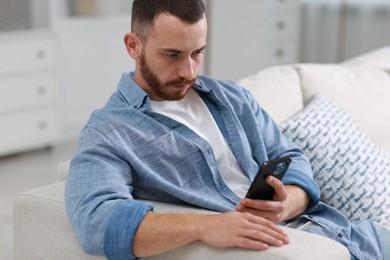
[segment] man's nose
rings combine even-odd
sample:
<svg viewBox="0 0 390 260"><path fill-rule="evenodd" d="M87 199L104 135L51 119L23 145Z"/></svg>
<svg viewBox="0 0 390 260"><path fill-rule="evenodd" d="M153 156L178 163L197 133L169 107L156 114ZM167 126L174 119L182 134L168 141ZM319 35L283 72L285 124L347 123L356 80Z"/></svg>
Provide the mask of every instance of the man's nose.
<svg viewBox="0 0 390 260"><path fill-rule="evenodd" d="M180 64L178 70L178 75L180 78L184 78L188 80L190 80L194 79L195 75L195 66L194 60L190 57L184 59L183 60Z"/></svg>

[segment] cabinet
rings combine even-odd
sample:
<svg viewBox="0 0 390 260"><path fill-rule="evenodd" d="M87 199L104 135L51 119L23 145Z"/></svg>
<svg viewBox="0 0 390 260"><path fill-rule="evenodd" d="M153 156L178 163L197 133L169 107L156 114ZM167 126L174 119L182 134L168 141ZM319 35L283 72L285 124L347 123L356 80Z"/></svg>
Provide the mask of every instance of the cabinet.
<svg viewBox="0 0 390 260"><path fill-rule="evenodd" d="M123 38L126 32L130 30L131 18L131 1L125 0L50 0L51 26L55 30L58 43L58 58L60 62L58 66L59 89L61 97L59 101L62 124L63 139L73 139L77 136L88 120L91 113L104 105L110 96L116 89L122 73L134 70L134 61L129 57L123 42Z"/></svg>
<svg viewBox="0 0 390 260"><path fill-rule="evenodd" d="M209 26L209 31L206 64L206 70L209 75L222 79L227 79L236 80L254 73L268 66L292 63L298 61L299 37L299 0L247 0L238 2L234 0L212 0L207 2Z"/></svg>
<svg viewBox="0 0 390 260"><path fill-rule="evenodd" d="M57 100L56 57L56 44L54 36L50 33L46 32L20 32L3 34L0 37L0 155L3 155L23 150L51 145L59 136L59 124Z"/></svg>
<svg viewBox="0 0 390 260"><path fill-rule="evenodd" d="M133 70L135 66L133 61L129 56L123 42L123 38L125 34L130 28L130 16L126 17L121 17L102 19L88 19L84 20L76 19L72 19L63 22L57 27L57 31L59 43L59 58L62 62L59 66L59 74L61 93L61 98L60 102L63 122L64 126L65 138L73 138L78 135L80 131L86 123L91 113L104 105L112 93L117 89L117 85L121 77L122 73Z"/></svg>

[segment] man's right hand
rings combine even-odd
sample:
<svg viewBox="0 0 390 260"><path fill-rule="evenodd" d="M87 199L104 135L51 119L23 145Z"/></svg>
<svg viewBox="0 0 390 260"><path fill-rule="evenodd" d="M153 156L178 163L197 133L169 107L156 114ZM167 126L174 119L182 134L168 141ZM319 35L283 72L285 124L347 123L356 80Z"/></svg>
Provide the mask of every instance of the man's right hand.
<svg viewBox="0 0 390 260"><path fill-rule="evenodd" d="M266 250L270 245L279 247L289 243L289 239L282 229L269 220L249 213L232 212L206 216L207 221L205 221L200 233L200 240L207 244L217 247L238 247L256 250Z"/></svg>
<svg viewBox="0 0 390 260"><path fill-rule="evenodd" d="M144 257L157 254L177 248L198 240L215 247L238 247L256 250L266 250L270 245L279 247L289 243L289 239L280 227L265 218L243 212L233 211L231 212L216 214L200 214L196 213L174 214L161 214L153 212L148 212L141 223L134 238L133 253L139 257Z"/></svg>

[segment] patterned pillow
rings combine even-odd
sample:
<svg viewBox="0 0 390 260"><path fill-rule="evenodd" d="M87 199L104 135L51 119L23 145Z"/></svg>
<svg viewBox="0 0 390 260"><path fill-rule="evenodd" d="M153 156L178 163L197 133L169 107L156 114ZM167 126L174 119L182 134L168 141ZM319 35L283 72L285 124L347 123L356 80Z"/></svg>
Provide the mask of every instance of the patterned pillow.
<svg viewBox="0 0 390 260"><path fill-rule="evenodd" d="M351 220L369 219L384 224L390 215L390 156L373 143L353 119L348 114L326 97L316 96L312 102L300 113L280 126L283 133L304 150L312 165L314 178L320 187L322 201L334 207L342 212Z"/></svg>

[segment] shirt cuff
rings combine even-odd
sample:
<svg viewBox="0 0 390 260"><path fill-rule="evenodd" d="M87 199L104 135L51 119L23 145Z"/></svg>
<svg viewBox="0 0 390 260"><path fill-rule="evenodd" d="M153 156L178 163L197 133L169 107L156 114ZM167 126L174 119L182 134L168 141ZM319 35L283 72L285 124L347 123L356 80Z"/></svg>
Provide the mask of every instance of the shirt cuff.
<svg viewBox="0 0 390 260"><path fill-rule="evenodd" d="M133 252L133 239L137 230L139 225L148 211L153 210L152 204L139 201L132 199L127 199L118 204L110 218L107 225L104 236L104 251L107 258L110 259L126 260L131 259L137 259Z"/></svg>

